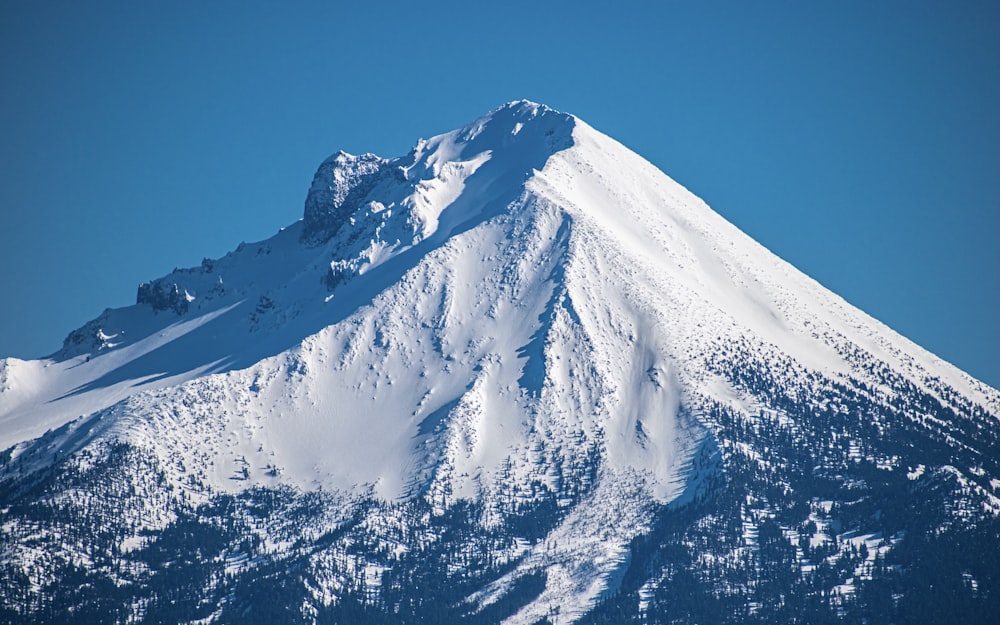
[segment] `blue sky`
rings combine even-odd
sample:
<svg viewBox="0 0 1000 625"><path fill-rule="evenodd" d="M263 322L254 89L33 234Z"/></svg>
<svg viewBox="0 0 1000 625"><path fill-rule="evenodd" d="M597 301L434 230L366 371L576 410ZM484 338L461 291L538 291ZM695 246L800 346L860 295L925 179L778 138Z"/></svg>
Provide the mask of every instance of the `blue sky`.
<svg viewBox="0 0 1000 625"><path fill-rule="evenodd" d="M1000 382L1000 2L522 2L326 3L228 2L0 2L0 356L36 357L57 349L66 333L107 308L132 304L138 283L225 253L241 241L262 239L299 218L307 187L319 161L337 149L400 156L419 138L452 129L511 99L530 98L573 113L645 156L767 247L878 319L995 387Z"/></svg>

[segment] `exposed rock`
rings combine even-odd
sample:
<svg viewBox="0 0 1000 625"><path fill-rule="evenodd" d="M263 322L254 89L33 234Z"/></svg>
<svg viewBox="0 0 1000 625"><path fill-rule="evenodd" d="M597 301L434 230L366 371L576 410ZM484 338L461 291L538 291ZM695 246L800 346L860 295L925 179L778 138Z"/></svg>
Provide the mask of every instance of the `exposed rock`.
<svg viewBox="0 0 1000 625"><path fill-rule="evenodd" d="M136 304L149 304L155 310L172 310L179 315L186 313L189 308L190 302L194 300L193 296L177 284L172 282L155 281L140 284L137 291Z"/></svg>

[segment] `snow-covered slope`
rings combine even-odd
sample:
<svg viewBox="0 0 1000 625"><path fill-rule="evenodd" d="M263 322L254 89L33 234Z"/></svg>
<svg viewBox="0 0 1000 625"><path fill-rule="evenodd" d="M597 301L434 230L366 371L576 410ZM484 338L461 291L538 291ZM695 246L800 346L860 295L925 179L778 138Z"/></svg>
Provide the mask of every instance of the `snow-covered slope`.
<svg viewBox="0 0 1000 625"><path fill-rule="evenodd" d="M418 143L407 156L392 159L338 153L320 165L306 201L304 219L263 242L242 245L226 256L140 286L136 306L106 312L68 337L62 351L45 361L0 361L0 448L7 448L3 477L9 499L22 497L55 466L86 473L121 444L138 450L153 472L140 479L156 497L121 505L140 518L118 537L131 545L147 545L149 532L165 531L196 506L252 492L318 493L333 500L311 525L318 534L335 529L364 501L408 511L421 504L435 517L472 504L481 532L508 528L513 518L551 502L544 530L531 541L524 532L490 551L501 569L464 599L470 610L485 613L541 571L543 584L505 617L511 622L575 621L618 590L631 566L633 541L653 531L658 512L705 499L717 485L734 444L717 416L722 409L752 420L776 410L776 395L827 411L850 388L877 402L930 397L943 409L996 434L1000 394L894 333L767 251L645 160L571 115L523 101L508 104L462 128ZM346 548L315 557L311 596L322 605L337 605L350 575L328 573L360 555ZM999 475L979 466L980 476L956 469L995 515ZM4 555L17 570L42 570L47 557L21 543ZM415 525L384 511L368 514L366 523ZM289 550L272 530L257 528L271 553ZM874 451L873 460L908 469L917 462ZM769 376L767 393L745 382L750 369ZM397 555L424 543L412 537L393 539ZM366 581L393 568L365 560ZM980 455L991 451L957 434L954 439ZM89 553L87 544L67 550L77 559Z"/></svg>

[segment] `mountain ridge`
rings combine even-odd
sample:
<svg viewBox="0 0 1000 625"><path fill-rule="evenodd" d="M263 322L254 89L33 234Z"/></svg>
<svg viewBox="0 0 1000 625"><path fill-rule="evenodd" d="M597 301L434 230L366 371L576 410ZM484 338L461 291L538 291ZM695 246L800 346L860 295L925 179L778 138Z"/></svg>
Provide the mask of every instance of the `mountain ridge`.
<svg viewBox="0 0 1000 625"><path fill-rule="evenodd" d="M213 271L218 263L223 262L235 253L231 253L222 259L215 260L205 259L201 267L176 271L166 277L139 286L138 304L149 304L156 312L171 310L180 313L186 311L193 301L191 295L182 284L191 285L192 274L201 272L210 277L209 281L201 280L197 289L191 288L199 294L198 306L207 300L213 300L224 294L227 287L221 271ZM130 332L112 331L119 326L129 326L128 320L119 321L107 318L116 312L109 309L98 318L79 329L70 333L64 343L64 347L52 358L57 361L84 354L100 355L103 350L125 347L130 342L138 340L133 336L149 332L148 328L138 328ZM275 238L251 244L242 244L235 254L248 246L257 256L268 256L272 241L282 245L280 238L292 238L296 236L292 231L301 229L299 236L308 239L323 228L317 223L321 218L318 212L310 207L322 203L313 202L313 194L317 185L322 186L321 174L326 166L340 158L347 158L346 153L339 153L326 161L319 168L306 201L306 218L300 222L282 230ZM449 140L462 133L471 135L495 114L514 110L519 106L531 111L538 109L550 115L556 115L573 127L583 123L579 119L572 116L558 113L546 107L525 101L514 101L498 108L493 112L457 130L432 139L439 144L444 143L446 149L453 149L448 144ZM351 274L357 272L361 265L371 265L371 256L378 253L376 249L366 250L367 258L359 251L358 255L348 258L340 259L336 266L331 265L327 280L330 285L340 279L341 274ZM430 166L432 174L434 164L418 163L417 152L422 149L426 149L427 142L422 142L409 155L392 159L385 159L369 154L369 160L374 159L385 163L391 169L412 169L414 164L422 165L425 172ZM414 223L400 223L398 218L390 225L396 229L390 236L406 238L410 234L414 242L429 233L420 234L418 225ZM394 199L401 202L407 200L413 203L403 221L423 218L419 213L421 197L415 193ZM720 217L716 219L716 226L736 230L733 226ZM405 183L407 187L414 189L420 182L417 176L411 176L415 180ZM977 392L966 384L951 380L953 384L958 383L967 391ZM911 341L897 335L896 342L904 339L909 345L916 346ZM998 410L997 400L993 400L990 410ZM357 236L366 236L363 224ZM518 123L524 122L509 121L507 130ZM267 301L252 303L266 308ZM244 365L251 363L252 357L240 362ZM883 332L889 328L877 321ZM380 230L386 224L377 224L375 229ZM838 306L846 306L853 310L851 305L844 302ZM642 166L652 168L649 164L643 161ZM367 216L378 218L378 212ZM0 421L5 413L0 408ZM157 375L161 372L149 371L151 375ZM220 351L219 357L229 355ZM326 171L330 173L337 170L333 168ZM230 346L230 351L238 351ZM18 362L12 358L10 362ZM381 240L389 237L376 238ZM929 358L937 359L936 355ZM634 235L631 240L636 241ZM411 159L413 163L407 164Z"/></svg>
<svg viewBox="0 0 1000 625"><path fill-rule="evenodd" d="M137 588L131 614L145 617L143 588L161 578L151 559L185 522L201 530L218 505L239 510L232 540L251 540L252 559L207 559L208 588L235 592L265 568L293 560L311 576L301 589L302 618L332 610L389 608L395 572L414 576L428 564L406 554L437 549L445 570L462 577L461 594L433 607L478 619L507 603L506 622L577 622L635 593L637 605L660 606L669 567L630 587L634 563L650 555L633 548L694 509L725 517L708 509L746 479L745 502L724 509L747 526L729 549L735 559L760 557L759 533L775 518L788 540L814 526L808 546L792 545L802 584L817 583L809 550L859 546L830 532L835 499L793 497L829 481L848 492L860 481L872 492L932 477L957 484L940 503L996 520L1000 475L988 452L1000 436L1000 394L899 336L764 249L651 164L576 118L527 101L506 104L463 128L421 141L406 157L337 154L320 164L307 197L303 219L273 237L140 286L135 307L108 311L69 337L59 358L35 363L7 359L0 364L0 430L5 436L0 481L11 547L3 562L13 576L39 588L62 580L61 557L78 563L111 557L112 568L84 567L93 577ZM872 549L834 585L861 597L879 561L905 540L882 529L875 514L859 517L857 532ZM29 511L49 507L90 521L91 539L70 545ZM184 618L220 619L243 604L207 601ZM93 502L110 482L120 518ZM297 522L298 541L287 536L289 510L312 509ZM39 523L49 546L38 552L27 537ZM806 481L796 472L805 466L830 476ZM142 575L115 569L134 557ZM122 544L110 557L94 545ZM762 487L760 469L781 485ZM406 596L419 619L421 596Z"/></svg>

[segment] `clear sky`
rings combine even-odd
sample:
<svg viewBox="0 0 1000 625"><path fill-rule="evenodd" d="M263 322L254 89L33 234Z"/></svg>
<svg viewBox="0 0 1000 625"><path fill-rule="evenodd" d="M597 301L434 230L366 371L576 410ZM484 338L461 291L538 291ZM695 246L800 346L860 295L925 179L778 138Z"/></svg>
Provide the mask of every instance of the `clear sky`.
<svg viewBox="0 0 1000 625"><path fill-rule="evenodd" d="M1000 2L553 2L186 2L0 2L0 356L37 357L56 350L67 333L107 308L133 304L138 283L225 253L243 240L262 240L300 217L307 187L320 160L337 150L403 155L417 139L453 129L512 99L528 98L577 115L646 157L764 245L881 321L997 388L1000 379Z"/></svg>

